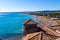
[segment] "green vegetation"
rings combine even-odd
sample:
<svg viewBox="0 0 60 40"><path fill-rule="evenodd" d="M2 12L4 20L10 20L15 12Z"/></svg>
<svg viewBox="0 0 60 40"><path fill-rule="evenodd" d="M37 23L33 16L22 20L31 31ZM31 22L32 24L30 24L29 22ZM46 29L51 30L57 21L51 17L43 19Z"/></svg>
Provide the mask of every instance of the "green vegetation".
<svg viewBox="0 0 60 40"><path fill-rule="evenodd" d="M48 15L51 17L60 17L60 13L57 12L53 12Z"/></svg>
<svg viewBox="0 0 60 40"><path fill-rule="evenodd" d="M35 13L31 12L30 15L34 15L41 16L45 15L43 16L49 15L51 17L60 17L60 12L48 12L50 13L39 12Z"/></svg>
<svg viewBox="0 0 60 40"><path fill-rule="evenodd" d="M43 16L43 14L41 13L30 13L30 15L32 15Z"/></svg>

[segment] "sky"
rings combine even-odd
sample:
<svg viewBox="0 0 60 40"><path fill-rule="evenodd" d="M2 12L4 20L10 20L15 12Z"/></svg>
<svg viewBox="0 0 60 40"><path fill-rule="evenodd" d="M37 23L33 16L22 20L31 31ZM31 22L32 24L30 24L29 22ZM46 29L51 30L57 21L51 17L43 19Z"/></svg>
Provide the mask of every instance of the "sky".
<svg viewBox="0 0 60 40"><path fill-rule="evenodd" d="M0 0L0 12L15 12L28 11L37 11L50 10L60 10L60 0Z"/></svg>

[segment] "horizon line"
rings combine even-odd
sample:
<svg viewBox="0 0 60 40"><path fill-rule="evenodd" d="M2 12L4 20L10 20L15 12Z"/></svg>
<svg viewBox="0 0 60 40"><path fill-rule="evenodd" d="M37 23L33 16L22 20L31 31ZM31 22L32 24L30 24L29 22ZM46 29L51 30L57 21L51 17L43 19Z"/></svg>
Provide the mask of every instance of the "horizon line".
<svg viewBox="0 0 60 40"><path fill-rule="evenodd" d="M60 10L31 10L29 11L0 11L1 12L29 12L40 11L60 11Z"/></svg>

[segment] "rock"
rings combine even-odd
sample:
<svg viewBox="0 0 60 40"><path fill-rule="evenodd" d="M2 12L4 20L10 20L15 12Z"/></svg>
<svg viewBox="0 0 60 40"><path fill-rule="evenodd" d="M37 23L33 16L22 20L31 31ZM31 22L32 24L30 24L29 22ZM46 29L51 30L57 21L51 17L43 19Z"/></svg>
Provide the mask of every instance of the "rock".
<svg viewBox="0 0 60 40"><path fill-rule="evenodd" d="M60 40L60 38L59 38L55 40Z"/></svg>

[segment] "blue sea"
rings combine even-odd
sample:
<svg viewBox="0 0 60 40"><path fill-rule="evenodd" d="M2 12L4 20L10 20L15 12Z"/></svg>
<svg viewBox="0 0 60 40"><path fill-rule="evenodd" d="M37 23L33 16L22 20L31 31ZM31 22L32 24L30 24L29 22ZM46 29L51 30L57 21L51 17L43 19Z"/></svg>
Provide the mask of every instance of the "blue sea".
<svg viewBox="0 0 60 40"><path fill-rule="evenodd" d="M21 36L23 32L22 29L23 25L23 21L30 19L35 20L34 17L30 16L32 15L25 14L18 12L0 12L0 36L3 37L8 37L9 34L10 36L16 34L21 34Z"/></svg>

